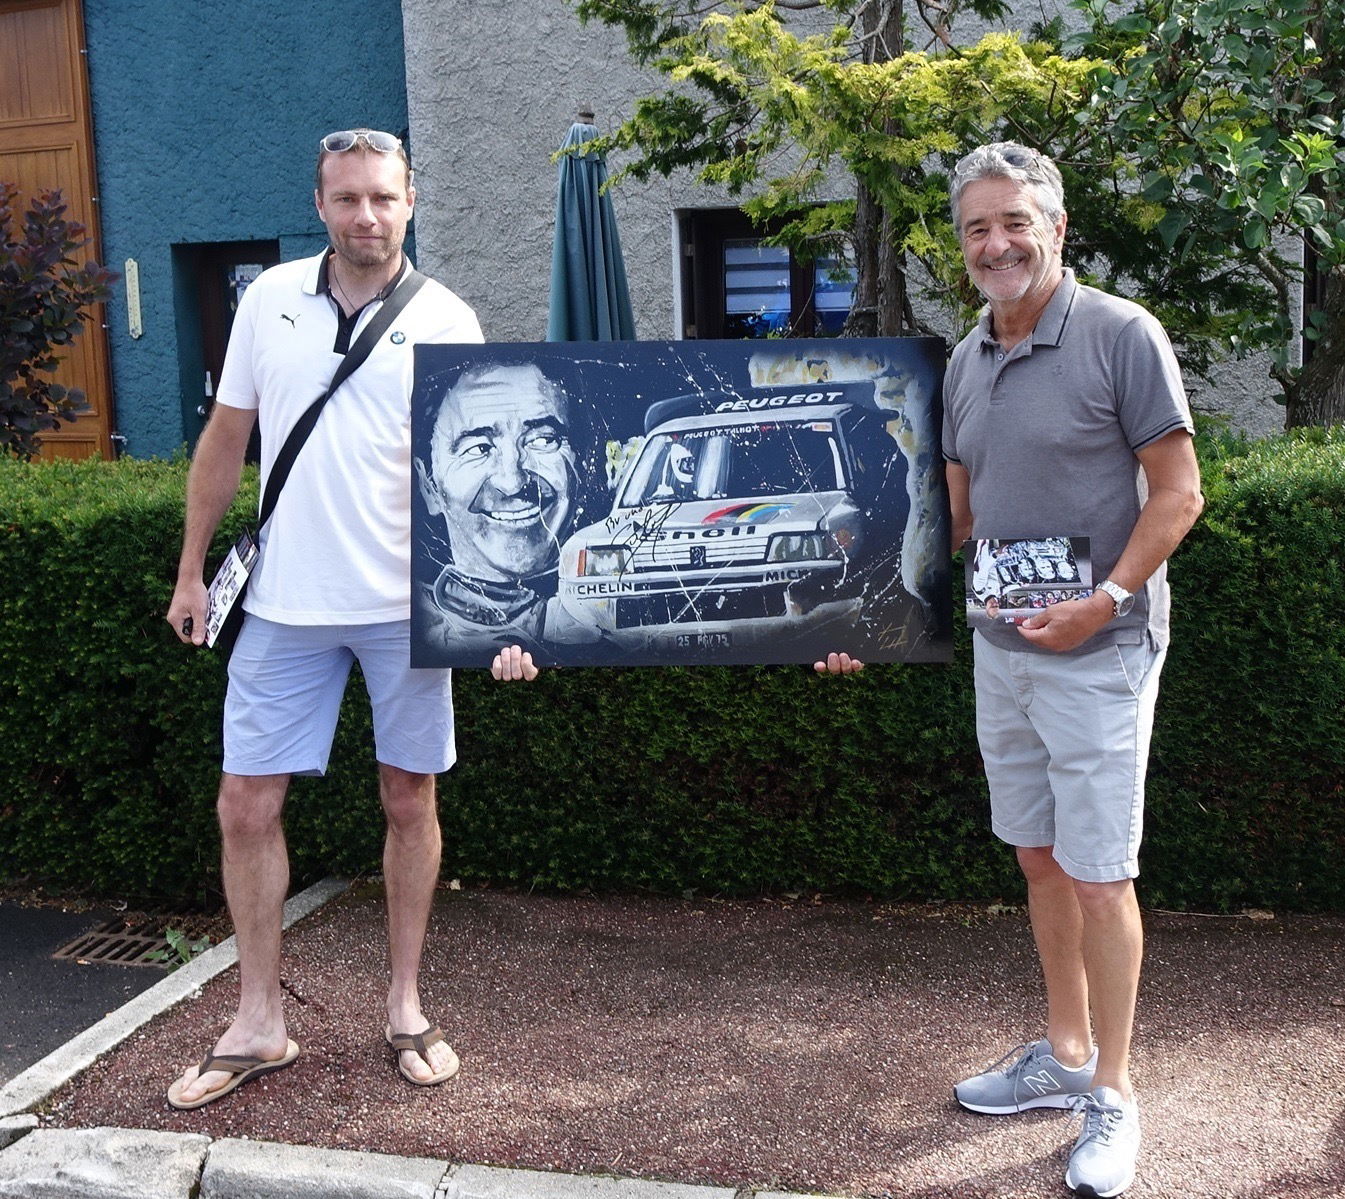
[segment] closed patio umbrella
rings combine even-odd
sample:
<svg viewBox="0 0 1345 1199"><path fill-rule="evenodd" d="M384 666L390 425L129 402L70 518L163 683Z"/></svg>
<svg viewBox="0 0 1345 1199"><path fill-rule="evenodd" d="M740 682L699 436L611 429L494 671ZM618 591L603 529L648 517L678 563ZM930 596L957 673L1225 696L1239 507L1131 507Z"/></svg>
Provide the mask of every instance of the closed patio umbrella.
<svg viewBox="0 0 1345 1199"><path fill-rule="evenodd" d="M547 341L631 340L636 336L623 258L611 200L600 190L608 175L602 155L591 152L567 153L558 164L558 182ZM580 111L578 121L571 126L560 149L583 144L598 135L590 112Z"/></svg>

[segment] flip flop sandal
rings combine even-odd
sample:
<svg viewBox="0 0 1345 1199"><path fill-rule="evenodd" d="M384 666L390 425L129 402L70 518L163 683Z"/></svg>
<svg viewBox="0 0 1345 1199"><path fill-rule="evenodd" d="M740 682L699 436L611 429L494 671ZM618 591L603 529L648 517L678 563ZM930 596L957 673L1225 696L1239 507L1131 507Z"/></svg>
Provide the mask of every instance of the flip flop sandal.
<svg viewBox="0 0 1345 1199"><path fill-rule="evenodd" d="M285 1054L280 1059L267 1059L246 1055L207 1055L198 1069L198 1077L213 1071L228 1072L231 1076L227 1082L194 1100L184 1102L180 1097L188 1084L179 1078L169 1089L167 1095L169 1105L180 1110L197 1109L225 1096L243 1084L263 1075L290 1066L300 1054L300 1047L292 1040L288 1040Z"/></svg>
<svg viewBox="0 0 1345 1199"><path fill-rule="evenodd" d="M434 1044L446 1041L442 1030L436 1026L428 1026L420 1033L393 1033L390 1026L385 1029L385 1039L397 1055L398 1068L403 1077L412 1084L423 1087L437 1085L450 1079L458 1072L460 1062L449 1046L450 1061L444 1069L424 1079L417 1077L409 1071L403 1063L400 1054L406 1051L416 1052L428 1066L429 1060L427 1049Z"/></svg>

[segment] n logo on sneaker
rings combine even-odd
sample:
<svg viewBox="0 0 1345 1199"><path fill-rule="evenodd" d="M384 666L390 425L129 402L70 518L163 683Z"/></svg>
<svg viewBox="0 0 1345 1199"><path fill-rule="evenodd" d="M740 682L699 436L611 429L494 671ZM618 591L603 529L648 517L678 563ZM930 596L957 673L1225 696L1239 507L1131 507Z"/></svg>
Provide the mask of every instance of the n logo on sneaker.
<svg viewBox="0 0 1345 1199"><path fill-rule="evenodd" d="M1036 1074L1024 1074L1021 1080L1023 1085L1039 1097L1059 1091L1060 1085L1057 1079L1046 1069Z"/></svg>

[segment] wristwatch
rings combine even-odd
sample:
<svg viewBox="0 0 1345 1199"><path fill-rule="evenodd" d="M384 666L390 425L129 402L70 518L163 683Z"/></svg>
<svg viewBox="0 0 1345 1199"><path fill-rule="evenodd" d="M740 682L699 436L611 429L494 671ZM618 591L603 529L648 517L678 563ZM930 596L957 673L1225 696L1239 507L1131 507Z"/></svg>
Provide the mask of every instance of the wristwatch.
<svg viewBox="0 0 1345 1199"><path fill-rule="evenodd" d="M1113 619L1126 616L1132 609L1134 602L1134 595L1109 579L1099 584L1097 590L1106 594L1112 599L1114 606Z"/></svg>

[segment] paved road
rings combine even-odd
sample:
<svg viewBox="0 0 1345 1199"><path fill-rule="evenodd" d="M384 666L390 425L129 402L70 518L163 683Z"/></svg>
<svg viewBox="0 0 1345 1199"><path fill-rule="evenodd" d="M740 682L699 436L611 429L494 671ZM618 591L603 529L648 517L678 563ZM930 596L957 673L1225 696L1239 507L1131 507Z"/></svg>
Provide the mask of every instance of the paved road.
<svg viewBox="0 0 1345 1199"><path fill-rule="evenodd" d="M8 900L0 902L0 1055L0 1085L10 1079L53 1050L165 976L162 968L113 965L81 965L73 961L53 959L53 953L77 937L111 919L116 913L106 909L64 910L58 906L31 906Z"/></svg>

